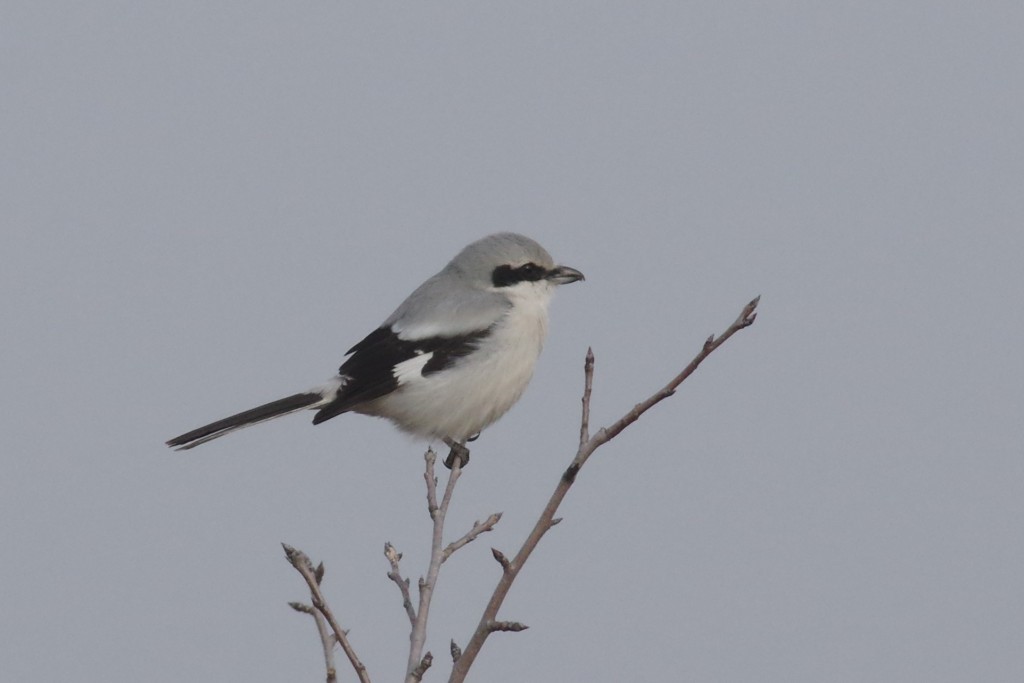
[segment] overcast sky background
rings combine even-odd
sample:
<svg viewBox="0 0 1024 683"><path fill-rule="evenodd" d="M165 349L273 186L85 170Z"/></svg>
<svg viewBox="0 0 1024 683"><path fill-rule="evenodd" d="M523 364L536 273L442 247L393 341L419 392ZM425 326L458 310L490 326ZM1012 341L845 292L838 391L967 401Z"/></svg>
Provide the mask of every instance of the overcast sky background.
<svg viewBox="0 0 1024 683"><path fill-rule="evenodd" d="M0 669L9 681L319 681L324 673L313 622L285 605L308 596L277 544L284 540L327 562L326 592L376 682L400 680L407 652L407 622L381 550L391 540L413 580L425 570L429 537L422 482L422 445L397 434L383 421L348 415L312 429L306 413L246 431L186 453L168 452L162 441L205 422L314 385L334 373L348 349L469 241L500 229L528 233L588 280L559 290L538 374L521 403L476 443L449 519L452 539L494 510L506 513L497 530L454 556L442 573L427 647L437 656L427 681L447 679L449 637L464 645L500 572L487 546L514 553L574 452L585 348L597 353L594 423L608 423L670 378L757 293L763 296L759 320L711 357L689 383L591 460L500 614L532 628L491 638L474 668L473 681L1017 681L1024 675L1024 355L1024 125L1024 6L1019 2L663 2L247 2L5 2L0 10L0 435Z"/></svg>

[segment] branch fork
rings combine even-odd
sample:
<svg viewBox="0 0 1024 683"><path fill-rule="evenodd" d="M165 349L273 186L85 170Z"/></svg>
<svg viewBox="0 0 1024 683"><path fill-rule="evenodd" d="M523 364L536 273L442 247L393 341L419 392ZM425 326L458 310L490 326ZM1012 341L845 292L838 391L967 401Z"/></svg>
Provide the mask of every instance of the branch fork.
<svg viewBox="0 0 1024 683"><path fill-rule="evenodd" d="M312 605L331 627L334 637L346 655L358 678L361 683L370 683L370 679L365 667L356 654L347 637L348 632L342 629L330 608L324 599L320 589L320 584L324 575L324 568L322 562L315 570L309 557L303 552L287 544L282 543L286 558L305 580L310 590ZM328 658L328 681L332 681L333 664ZM327 651L327 645L321 628L321 638Z"/></svg>

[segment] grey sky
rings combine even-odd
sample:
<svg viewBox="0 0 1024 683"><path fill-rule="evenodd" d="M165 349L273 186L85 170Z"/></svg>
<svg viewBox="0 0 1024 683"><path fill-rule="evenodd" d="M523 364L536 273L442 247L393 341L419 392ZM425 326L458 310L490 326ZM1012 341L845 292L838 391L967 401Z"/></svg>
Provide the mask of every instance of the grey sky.
<svg viewBox="0 0 1024 683"><path fill-rule="evenodd" d="M499 572L486 547L516 548L573 453L585 348L598 354L593 419L605 424L666 381L756 293L763 296L759 322L713 356L677 395L595 456L565 503L564 522L542 542L501 613L532 628L491 639L474 669L478 681L1013 681L1024 675L1024 420L1020 259L1024 253L1024 6L1017 2L703 3L269 3L8 2L0 11L0 368L4 475L0 479L0 667L6 680L320 680L322 664L312 622L285 606L306 594L277 544L286 540L327 563L326 589L377 681L396 680L405 663L406 622L381 549L390 539L414 577L425 567L428 536L421 477L423 447L379 421L349 415L313 429L305 414L252 429L184 454L166 451L163 440L212 419L303 389L333 374L346 351L469 240L500 229L526 232L588 281L559 291L539 372L522 402L477 442L449 521L452 535L495 510L506 513L496 532L458 554L441 575L428 647L443 656L450 637L465 643Z"/></svg>

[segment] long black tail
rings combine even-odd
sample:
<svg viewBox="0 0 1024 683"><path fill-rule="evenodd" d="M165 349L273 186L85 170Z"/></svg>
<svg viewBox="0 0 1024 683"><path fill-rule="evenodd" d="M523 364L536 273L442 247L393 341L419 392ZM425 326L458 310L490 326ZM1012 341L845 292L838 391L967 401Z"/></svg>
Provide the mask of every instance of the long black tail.
<svg viewBox="0 0 1024 683"><path fill-rule="evenodd" d="M292 395L228 417L188 432L169 440L166 444L179 450L186 450L239 429L310 407L324 399L323 394L316 392L309 392Z"/></svg>

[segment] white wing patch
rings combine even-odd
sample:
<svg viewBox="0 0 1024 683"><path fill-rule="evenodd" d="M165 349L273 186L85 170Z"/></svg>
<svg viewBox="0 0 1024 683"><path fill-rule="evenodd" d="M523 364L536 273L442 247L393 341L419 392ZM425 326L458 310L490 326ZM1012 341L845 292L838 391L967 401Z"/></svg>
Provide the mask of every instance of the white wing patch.
<svg viewBox="0 0 1024 683"><path fill-rule="evenodd" d="M417 355L395 365L392 369L392 374L400 386L422 377L422 371L425 366L433 356L433 352L427 353L417 352Z"/></svg>
<svg viewBox="0 0 1024 683"><path fill-rule="evenodd" d="M349 377L339 375L332 378L327 382L320 386L311 390L321 394L323 399L317 403L309 406L312 409L318 408L335 400L341 390L349 380Z"/></svg>

